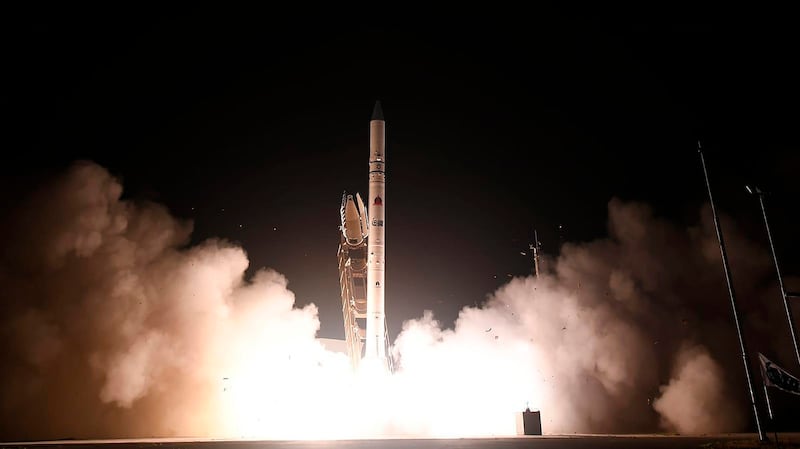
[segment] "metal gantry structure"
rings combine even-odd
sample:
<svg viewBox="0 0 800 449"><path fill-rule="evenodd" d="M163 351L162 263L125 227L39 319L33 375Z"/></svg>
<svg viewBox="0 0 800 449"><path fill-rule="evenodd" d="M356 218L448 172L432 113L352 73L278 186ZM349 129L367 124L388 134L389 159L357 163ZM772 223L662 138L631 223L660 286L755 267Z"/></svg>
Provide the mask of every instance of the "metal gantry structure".
<svg viewBox="0 0 800 449"><path fill-rule="evenodd" d="M367 307L366 288L367 261L366 256L366 240L354 246L348 243L346 238L342 236L338 251L339 280L341 289L342 309L346 346L351 365L355 371L358 367L362 356L365 341L365 332L364 321Z"/></svg>
<svg viewBox="0 0 800 449"><path fill-rule="evenodd" d="M338 265L344 329L347 350L353 371L357 370L364 355L366 332L367 306L367 252L369 227L365 209L360 196L356 195L355 202L352 195L345 194L342 199L341 212L340 242L338 250ZM389 372L393 372L393 364L391 355L388 328L384 319L384 341L387 357L387 367Z"/></svg>

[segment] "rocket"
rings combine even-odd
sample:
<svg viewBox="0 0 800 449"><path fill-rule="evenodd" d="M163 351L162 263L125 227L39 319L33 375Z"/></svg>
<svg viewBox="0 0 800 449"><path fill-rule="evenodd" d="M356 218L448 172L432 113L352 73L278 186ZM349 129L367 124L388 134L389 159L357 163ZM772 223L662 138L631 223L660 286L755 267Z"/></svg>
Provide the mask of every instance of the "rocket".
<svg viewBox="0 0 800 449"><path fill-rule="evenodd" d="M367 241L367 308L365 348L364 359L377 359L385 364L386 357L385 332L385 247L386 204L385 189L386 184L385 169L385 122L379 100L375 105L370 125L369 189L368 198L369 235Z"/></svg>

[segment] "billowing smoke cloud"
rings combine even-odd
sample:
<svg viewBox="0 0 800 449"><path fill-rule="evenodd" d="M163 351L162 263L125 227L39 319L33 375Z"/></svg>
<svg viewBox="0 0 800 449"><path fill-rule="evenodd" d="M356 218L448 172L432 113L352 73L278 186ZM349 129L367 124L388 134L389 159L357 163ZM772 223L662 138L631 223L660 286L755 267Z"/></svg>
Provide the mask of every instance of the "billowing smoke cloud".
<svg viewBox="0 0 800 449"><path fill-rule="evenodd" d="M463 308L453 330L443 330L430 315L407 323L394 348L404 370L416 375L415 384L425 379L439 379L426 393L457 410L479 418L464 427L482 435L509 430L496 420L508 409L525 405L541 410L544 430L555 433L590 432L642 432L664 430L690 434L744 430L747 418L746 389L720 261L719 251L708 208L701 211L702 222L686 230L656 218L649 206L612 200L609 204L609 238L583 244L565 244L557 258L548 259L544 276L515 278L491 295L483 306ZM768 255L744 238L733 223L723 221L741 309L747 320L752 350L783 352L785 359L790 360L783 326L767 323L783 323L775 291L757 282L770 270ZM437 411L426 422L436 424Z"/></svg>
<svg viewBox="0 0 800 449"><path fill-rule="evenodd" d="M544 432L638 432L664 430L694 433L742 429L745 418L741 379L716 245L706 210L701 225L684 230L656 218L646 206L612 200L609 206L610 238L580 245L566 244L557 258L547 259L543 276L515 278L489 297L483 306L463 308L453 329L444 329L429 312L406 323L393 348L400 369L390 378L369 378L350 372L346 357L325 350L315 337L319 323L314 305L298 308L283 276L267 268L245 280L248 261L242 248L216 239L188 248L191 224L171 217L162 205L121 200L122 185L98 165L80 162L61 178L35 195L5 228L0 273L1 316L0 439L21 439L150 436L185 436L298 438L391 435L456 436L514 434L514 413L527 407L542 410ZM755 279L768 268L768 258L725 223L740 298L763 294ZM750 318L765 333L772 311L753 310ZM379 388L387 394L383 397L363 393Z"/></svg>
<svg viewBox="0 0 800 449"><path fill-rule="evenodd" d="M668 385L661 387L662 395L655 401L654 408L662 415L664 427L674 428L683 433L695 434L700 433L715 433L729 430L727 420L731 412L725 400L726 394L719 381L722 376L722 368L702 347L685 347L679 353L673 376ZM719 419L720 415L727 419Z"/></svg>
<svg viewBox="0 0 800 449"><path fill-rule="evenodd" d="M83 162L35 197L20 215L5 245L1 278L3 300L1 393L3 436L27 438L128 436L133 435L216 435L230 431L225 401L230 382L244 361L257 367L269 361L272 369L260 372L262 383L281 393L287 388L274 378L288 375L290 354L324 352L313 338L319 326L315 306L297 309L284 277L270 269L259 272L249 283L242 280L248 261L242 249L216 239L185 249L192 225L173 219L163 206L151 203L135 204L120 200L121 185L101 167Z"/></svg>

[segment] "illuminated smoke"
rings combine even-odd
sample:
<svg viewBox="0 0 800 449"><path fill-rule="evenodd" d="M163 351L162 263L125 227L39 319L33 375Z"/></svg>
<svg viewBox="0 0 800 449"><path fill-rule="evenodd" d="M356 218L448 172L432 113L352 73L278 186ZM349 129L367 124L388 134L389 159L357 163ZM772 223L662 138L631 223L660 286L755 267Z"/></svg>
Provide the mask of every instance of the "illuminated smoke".
<svg viewBox="0 0 800 449"><path fill-rule="evenodd" d="M314 337L319 325L315 306L296 308L285 277L271 270L260 271L249 283L242 280L248 262L243 249L216 239L185 249L192 225L173 219L162 205L120 201L121 185L102 168L84 162L38 194L20 214L5 248L1 281L3 294L2 385L1 397L3 437L31 438L178 435L216 435L232 433L226 408L232 381L239 381L243 362L250 371L260 370L262 390L274 403L303 385L284 385L286 375L304 361L291 355L323 352Z"/></svg>
<svg viewBox="0 0 800 449"><path fill-rule="evenodd" d="M665 427L673 428L682 433L694 434L701 433L715 433L729 430L727 419L736 419L737 409L730 409L725 400L726 394L719 382L723 375L721 366L713 360L704 348L694 347L685 347L680 351L673 376L668 385L662 387L662 395L654 402L654 407L663 417ZM732 413L734 417L728 418Z"/></svg>
<svg viewBox="0 0 800 449"><path fill-rule="evenodd" d="M661 429L689 433L741 430L743 425L743 385L735 356L737 352L714 233L708 223L685 230L655 218L649 207L612 200L609 205L609 238L584 244L566 244L557 259L546 261L547 269L542 277L516 277L502 287L480 307L463 308L453 330L442 330L429 315L406 324L395 345L402 367L416 373L415 383L427 378L441 379L436 393L458 409L483 418L463 429L487 435L501 427L481 425L505 410L527 406L541 410L544 431L556 433L589 432L641 432ZM730 250L740 279L739 292L752 296L756 290L752 278L769 267L767 258L739 235L731 223L726 223ZM712 354L729 354L724 361L734 374L726 375ZM689 423L694 415L711 411L715 415ZM731 377L738 383L731 389Z"/></svg>
<svg viewBox="0 0 800 449"><path fill-rule="evenodd" d="M0 439L166 436L317 438L393 435L446 436L505 435L514 433L514 413L527 407L542 410L544 432L641 432L662 429L691 433L743 429L743 389L716 244L704 210L702 225L685 230L655 218L648 207L612 200L609 206L609 239L563 246L560 256L545 260L543 276L514 278L479 307L464 308L453 329L444 329L429 312L405 323L394 349L400 368L391 378L373 378L351 373L345 356L326 351L315 338L319 323L315 305L297 308L284 276L266 268L245 280L248 261L242 248L217 239L187 248L192 224L173 218L160 204L121 201L121 184L98 165L80 162L62 177L36 194L5 228L0 273L2 304L0 355ZM768 265L768 258L725 222L740 296L759 297L763 292L755 281ZM750 318L762 336L775 311L755 309L751 302Z"/></svg>

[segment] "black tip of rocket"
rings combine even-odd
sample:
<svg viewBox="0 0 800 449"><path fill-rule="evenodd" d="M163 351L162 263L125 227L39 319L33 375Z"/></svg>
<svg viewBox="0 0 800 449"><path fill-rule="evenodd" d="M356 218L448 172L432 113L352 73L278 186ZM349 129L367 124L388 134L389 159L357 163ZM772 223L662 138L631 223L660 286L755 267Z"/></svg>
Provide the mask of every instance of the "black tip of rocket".
<svg viewBox="0 0 800 449"><path fill-rule="evenodd" d="M381 107L380 100L377 100L375 104L371 120L378 120L383 121L384 119L383 112Z"/></svg>

